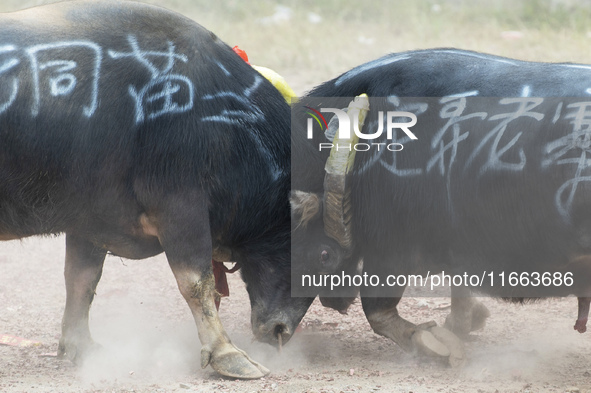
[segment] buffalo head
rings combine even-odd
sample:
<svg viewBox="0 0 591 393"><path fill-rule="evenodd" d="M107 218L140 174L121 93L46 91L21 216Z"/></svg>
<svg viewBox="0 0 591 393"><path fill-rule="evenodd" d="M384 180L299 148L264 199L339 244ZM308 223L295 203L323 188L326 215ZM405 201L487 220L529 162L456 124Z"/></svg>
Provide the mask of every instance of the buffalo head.
<svg viewBox="0 0 591 393"><path fill-rule="evenodd" d="M352 229L352 210L350 195L350 179L355 157L355 149L333 149L325 165L323 192L317 193L292 190L290 198L292 213L292 271L297 275L307 274L312 275L340 273L344 271L355 275L359 270L358 258L354 254L354 243ZM351 120L357 122L360 130L369 106L366 96L360 96L350 103L347 112ZM334 146L356 143L356 134L347 140L341 140L337 134L332 142ZM354 289L349 289L344 292L339 292L338 296L355 297ZM335 293L327 293L327 288L318 288L320 296L335 296ZM332 307L342 311L341 307ZM329 305L334 303L328 300Z"/></svg>

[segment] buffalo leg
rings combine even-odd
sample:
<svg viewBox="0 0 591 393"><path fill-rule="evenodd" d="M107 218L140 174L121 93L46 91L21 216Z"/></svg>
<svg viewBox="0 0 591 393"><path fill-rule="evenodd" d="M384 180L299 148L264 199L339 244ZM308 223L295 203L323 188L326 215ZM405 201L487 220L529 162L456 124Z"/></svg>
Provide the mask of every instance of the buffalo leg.
<svg viewBox="0 0 591 393"><path fill-rule="evenodd" d="M584 255L573 260L565 269L565 273L569 272L573 277L577 277L574 281L574 292L578 298L578 316L573 329L581 333L585 333L591 301L591 287L589 283L591 275L591 255Z"/></svg>
<svg viewBox="0 0 591 393"><path fill-rule="evenodd" d="M362 290L361 298L362 306L367 319L374 332L392 340L404 350L410 352L414 351L415 347L412 340L412 336L417 329L417 326L401 317L398 312L397 307L401 297L383 298L364 297ZM432 324L428 323L427 327L435 326L434 321Z"/></svg>
<svg viewBox="0 0 591 393"><path fill-rule="evenodd" d="M486 325L486 320L490 315L488 308L479 301L470 296L470 290L465 287L451 286L451 312L446 318L444 327L459 336L466 336L471 332L482 328Z"/></svg>
<svg viewBox="0 0 591 393"><path fill-rule="evenodd" d="M389 338L407 352L420 352L432 356L439 356L447 359L453 367L461 366L465 360L465 354L462 342L451 332L446 329L439 327L432 321L416 325L402 318L396 309L401 297L378 298L374 297L364 297L362 292L361 302L367 319L375 333ZM404 288L396 293L401 296Z"/></svg>
<svg viewBox="0 0 591 393"><path fill-rule="evenodd" d="M58 350L58 356L62 357L66 356L75 363L80 363L87 354L97 346L91 338L88 321L90 307L94 297L96 288L101 276L106 251L95 247L91 242L71 234L66 234L66 253L65 264L66 304L62 322L62 335L60 339Z"/></svg>
<svg viewBox="0 0 591 393"><path fill-rule="evenodd" d="M587 297L578 297L578 317L574 326L574 330L576 330L580 333L584 333L586 330L586 326L588 319L589 312L591 300L591 298Z"/></svg>
<svg viewBox="0 0 591 393"><path fill-rule="evenodd" d="M244 352L232 344L221 323L215 305L215 281L212 269L212 241L210 232L207 205L207 201L203 196L189 201L181 197L166 201L163 210L155 218L155 224L158 229L158 235L165 252L181 293L188 304L196 323L200 340L202 344L201 357L201 365L204 369L208 364L220 374L231 377L250 379L262 377L269 372L266 368L254 361Z"/></svg>

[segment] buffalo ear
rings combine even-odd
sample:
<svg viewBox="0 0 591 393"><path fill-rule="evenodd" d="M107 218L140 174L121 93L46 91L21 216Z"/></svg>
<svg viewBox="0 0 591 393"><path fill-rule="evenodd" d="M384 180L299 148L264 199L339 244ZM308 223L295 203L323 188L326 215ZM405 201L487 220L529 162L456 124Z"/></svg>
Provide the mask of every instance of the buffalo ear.
<svg viewBox="0 0 591 393"><path fill-rule="evenodd" d="M311 220L320 216L322 199L318 194L301 191L292 191L290 195L291 212L292 222L299 226L305 227Z"/></svg>

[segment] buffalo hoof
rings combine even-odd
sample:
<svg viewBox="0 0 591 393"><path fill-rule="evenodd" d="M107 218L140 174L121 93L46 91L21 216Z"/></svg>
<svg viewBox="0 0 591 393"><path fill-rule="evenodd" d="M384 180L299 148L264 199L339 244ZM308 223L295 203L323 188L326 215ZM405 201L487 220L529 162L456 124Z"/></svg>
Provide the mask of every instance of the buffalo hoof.
<svg viewBox="0 0 591 393"><path fill-rule="evenodd" d="M437 326L430 329L430 331L433 335L433 336L447 347L450 353L448 360L449 363L452 368L456 368L460 367L464 365L466 360L465 350L463 342L453 333L445 328Z"/></svg>
<svg viewBox="0 0 591 393"><path fill-rule="evenodd" d="M224 376L243 379L256 379L261 378L270 373L268 369L252 359L243 351L234 346L232 343L225 343L212 348L208 346L204 346L201 351L201 367L204 368L209 364L218 373Z"/></svg>
<svg viewBox="0 0 591 393"><path fill-rule="evenodd" d="M447 359L451 367L456 368L464 365L466 357L463 343L457 336L445 328L434 326L425 330L419 329L412 335L412 341L416 349L420 352L428 356L439 357Z"/></svg>
<svg viewBox="0 0 591 393"><path fill-rule="evenodd" d="M446 318L444 327L459 336L464 337L468 335L469 333L483 328L486 324L486 320L490 316L490 312L484 304L474 299L467 300L469 306L458 309L452 309L452 311Z"/></svg>
<svg viewBox="0 0 591 393"><path fill-rule="evenodd" d="M60 360L66 358L76 365L81 365L83 361L101 350L102 346L96 343L90 338L82 339L64 338L63 335L59 342L57 356Z"/></svg>
<svg viewBox="0 0 591 393"><path fill-rule="evenodd" d="M582 319L577 319L577 320L574 326L574 330L579 331L577 332L582 333L586 332L587 328L586 327L588 319L586 318Z"/></svg>

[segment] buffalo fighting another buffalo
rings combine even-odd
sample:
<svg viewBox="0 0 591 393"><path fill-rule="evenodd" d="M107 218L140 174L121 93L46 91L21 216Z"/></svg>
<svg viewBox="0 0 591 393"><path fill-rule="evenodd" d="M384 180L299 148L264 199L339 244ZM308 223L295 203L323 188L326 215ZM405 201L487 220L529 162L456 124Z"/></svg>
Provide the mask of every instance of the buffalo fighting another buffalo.
<svg viewBox="0 0 591 393"><path fill-rule="evenodd" d="M528 62L456 49L432 49L392 54L359 66L319 86L289 104L272 83L211 32L180 14L146 4L110 0L63 2L0 15L0 241L32 236L66 234L65 282L66 300L57 354L78 363L100 349L89 331L89 312L107 253L136 260L164 253L196 323L201 343L201 364L225 376L247 379L261 378L270 371L232 343L215 309L220 292L219 262L237 262L250 299L252 331L256 339L279 347L289 341L314 298L343 313L358 296L371 328L407 350L438 356L459 367L465 360L461 338L484 326L490 311L472 295L481 294L523 303L546 297L575 295L580 310L574 329L585 332L590 301L591 233L591 65ZM442 273L480 278L478 285L466 281L451 285L452 308L443 328L430 321L416 325L398 315L397 306L407 285L383 285L388 276L430 277ZM303 277L376 277L376 284L304 285Z"/></svg>

